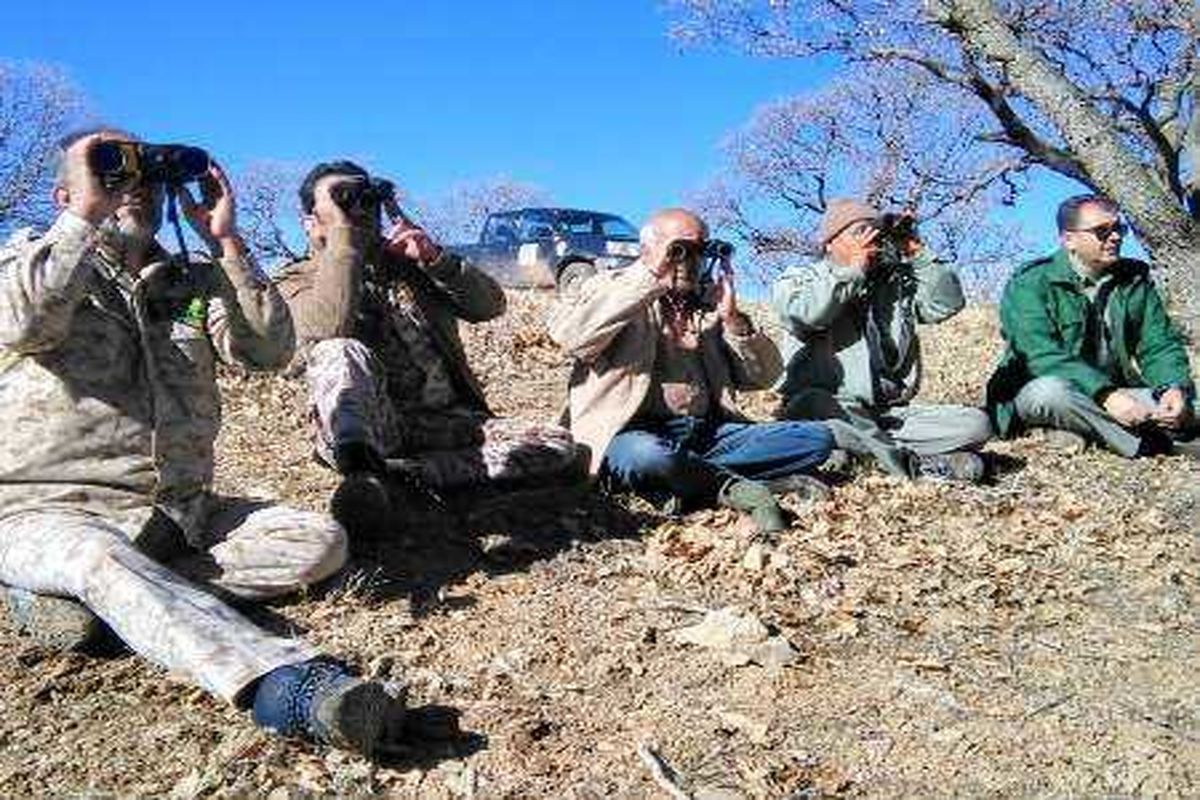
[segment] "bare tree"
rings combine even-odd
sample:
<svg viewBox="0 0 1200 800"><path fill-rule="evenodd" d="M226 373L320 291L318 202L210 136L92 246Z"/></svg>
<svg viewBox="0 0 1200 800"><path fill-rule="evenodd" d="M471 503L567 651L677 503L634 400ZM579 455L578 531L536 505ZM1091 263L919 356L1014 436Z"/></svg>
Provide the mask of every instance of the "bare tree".
<svg viewBox="0 0 1200 800"><path fill-rule="evenodd" d="M971 133L977 143L997 145L1009 154L1013 173L1035 167L1053 170L1119 202L1146 248L1168 277L1168 288L1194 327L1200 320L1196 283L1200 275L1200 154L1196 98L1200 11L1192 0L897 0L810 0L672 0L677 15L672 34L686 42L731 44L756 55L805 59L834 55L851 68L867 66L888 74L930 78L930 92L952 109L968 101L988 127Z"/></svg>
<svg viewBox="0 0 1200 800"><path fill-rule="evenodd" d="M448 243L460 243L474 241L478 236L487 215L493 212L531 206L546 205L549 201L549 194L539 187L504 177L497 177L474 182L457 184L439 197L416 204L419 220L436 239Z"/></svg>
<svg viewBox="0 0 1200 800"><path fill-rule="evenodd" d="M86 105L82 95L61 69L47 64L0 61L0 232L28 225L41 227L47 224L54 214L51 192L58 139L87 121Z"/></svg>
<svg viewBox="0 0 1200 800"><path fill-rule="evenodd" d="M297 259L304 251L303 236L299 226L300 212L298 192L305 170L300 165L281 161L254 161L233 177L238 200L239 226L248 246L260 264L270 265Z"/></svg>
<svg viewBox="0 0 1200 800"><path fill-rule="evenodd" d="M1020 186L1022 166L1000 147L976 141L981 128L977 115L966 108L931 104L930 79L917 75L897 75L859 69L814 94L769 104L759 109L748 124L725 142L726 164L720 176L702 192L697 202L714 224L745 242L764 283L781 263L814 250L812 234L829 198L857 196L883 209L913 213L921 222L922 237L940 254L960 264L977 295L991 295L995 264L1015 257L1024 243L987 219L994 206L1011 204Z"/></svg>

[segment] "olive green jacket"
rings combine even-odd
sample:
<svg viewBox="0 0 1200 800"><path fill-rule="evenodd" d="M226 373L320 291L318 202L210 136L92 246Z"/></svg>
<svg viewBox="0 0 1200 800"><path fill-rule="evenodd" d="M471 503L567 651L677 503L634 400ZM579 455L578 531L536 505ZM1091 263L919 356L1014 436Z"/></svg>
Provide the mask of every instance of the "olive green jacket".
<svg viewBox="0 0 1200 800"><path fill-rule="evenodd" d="M1088 396L1095 398L1112 389L1133 387L1160 388L1179 386L1191 397L1193 390L1188 356L1181 333L1171 324L1145 263L1130 259L1119 260L1111 269L1111 284L1105 310L1114 374L1098 368L1086 360L1087 347L1101 335L1091 315L1082 280L1072 268L1067 251L1062 250L1023 265L1012 275L1004 291L1000 308L1001 327L1008 347L987 385L987 408L1000 436L1012 436L1020 431L1014 412L1014 399L1022 387L1034 378L1052 376L1066 379Z"/></svg>

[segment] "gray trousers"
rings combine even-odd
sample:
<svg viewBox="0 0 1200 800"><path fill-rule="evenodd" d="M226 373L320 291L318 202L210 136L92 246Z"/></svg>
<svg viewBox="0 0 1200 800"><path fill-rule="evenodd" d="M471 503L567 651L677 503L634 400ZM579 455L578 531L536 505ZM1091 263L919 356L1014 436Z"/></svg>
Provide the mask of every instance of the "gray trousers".
<svg viewBox="0 0 1200 800"><path fill-rule="evenodd" d="M838 447L854 454L873 457L889 473L913 476L913 466L907 454L932 455L979 448L992 437L991 425L986 413L977 408L954 405L911 405L872 409L839 401L828 390L806 389L788 399L781 415L791 419L825 420L831 429Z"/></svg>
<svg viewBox="0 0 1200 800"><path fill-rule="evenodd" d="M1090 397L1076 389L1069 381L1058 377L1041 377L1028 382L1020 391L1014 401L1016 414L1025 428L1044 427L1073 431L1092 441L1101 443L1114 452L1127 458L1138 456L1143 440L1143 435L1124 426L1111 416ZM1135 394L1138 400L1152 407L1158 405L1150 389L1141 388L1126 389Z"/></svg>
<svg viewBox="0 0 1200 800"><path fill-rule="evenodd" d="M232 702L247 685L273 669L313 658L318 652L300 640L271 635L237 612L216 595L226 594L253 600L286 594L329 577L346 562L345 531L329 516L265 503L227 503L208 518L206 550L181 553L167 565L131 542L124 530L99 515L64 509L35 510L0 518L0 583L34 592L76 598L103 619L134 652Z"/></svg>

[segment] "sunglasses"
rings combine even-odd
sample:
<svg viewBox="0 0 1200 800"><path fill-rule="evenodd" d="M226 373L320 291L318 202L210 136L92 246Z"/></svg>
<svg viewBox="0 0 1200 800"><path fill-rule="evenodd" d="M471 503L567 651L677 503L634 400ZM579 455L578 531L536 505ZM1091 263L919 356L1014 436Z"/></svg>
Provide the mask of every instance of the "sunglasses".
<svg viewBox="0 0 1200 800"><path fill-rule="evenodd" d="M1114 233L1123 238L1128 232L1128 226L1122 222L1115 222L1113 223L1107 223L1085 228L1072 229L1073 232L1084 232L1089 233L1096 237L1101 242L1107 241Z"/></svg>

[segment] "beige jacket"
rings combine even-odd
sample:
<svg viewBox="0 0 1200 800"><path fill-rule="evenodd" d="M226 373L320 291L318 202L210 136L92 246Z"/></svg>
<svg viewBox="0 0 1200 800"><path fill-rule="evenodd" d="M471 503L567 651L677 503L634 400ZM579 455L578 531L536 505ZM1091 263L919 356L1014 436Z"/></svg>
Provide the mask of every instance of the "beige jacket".
<svg viewBox="0 0 1200 800"><path fill-rule="evenodd" d="M296 357L302 360L306 347L329 338L357 338L370 348L379 345L382 326L390 324L391 302L389 293L396 283L397 275L384 275L370 263L375 260L369 249L350 228L335 229L324 249L286 267L275 280L294 317L300 348ZM492 278L445 250L437 261L423 269L410 264L415 276L406 281L434 342L445 359L455 385L476 408L488 410L482 387L469 366L458 330L458 320L477 323L503 315L507 301L502 289Z"/></svg>
<svg viewBox="0 0 1200 800"><path fill-rule="evenodd" d="M115 522L135 539L156 504L181 525L190 541L198 542L213 474L213 445L220 423L219 395L215 380L216 358L261 370L285 365L294 350L292 324L284 301L246 259L195 262L186 275L164 260L148 265L136 278L100 255L95 227L65 211L42 237L22 230L0 249L0 431L0 516L51 507L90 511ZM165 306L167 295L179 300Z"/></svg>
<svg viewBox="0 0 1200 800"><path fill-rule="evenodd" d="M597 473L609 442L635 416L651 386L661 320L656 301L666 292L640 260L620 272L601 273L587 280L574 299L561 302L553 308L548 324L551 338L576 360L569 382L568 415L573 437L591 448L591 473ZM736 406L734 389L760 389L769 387L782 371L782 359L773 341L755 329L744 335L727 334L715 314L708 314L701 323L701 349L710 387L726 419L745 419Z"/></svg>

